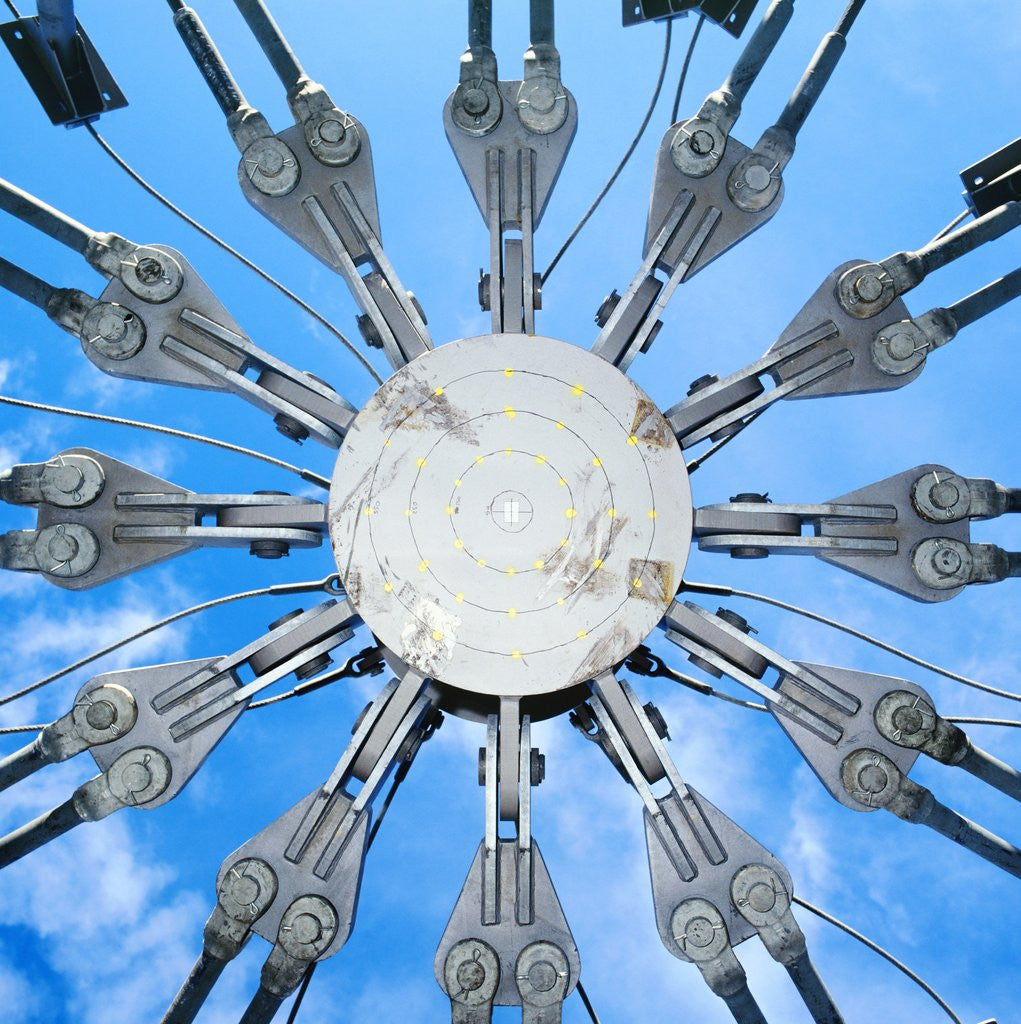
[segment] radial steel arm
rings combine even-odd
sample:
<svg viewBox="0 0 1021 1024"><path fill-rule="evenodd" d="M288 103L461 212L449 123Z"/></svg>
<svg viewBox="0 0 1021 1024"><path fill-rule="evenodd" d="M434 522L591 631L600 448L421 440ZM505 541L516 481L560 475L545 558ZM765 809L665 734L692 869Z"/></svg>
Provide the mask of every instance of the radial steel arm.
<svg viewBox="0 0 1021 1024"><path fill-rule="evenodd" d="M744 99L793 14L793 0L774 0L722 88L708 97L696 117L670 128L660 146L655 168L644 247L644 260L622 298L614 290L595 315L601 329L591 350L625 371L639 353L648 351L662 324L659 318L677 287L776 214L783 197L782 170L793 154L795 136L836 65L845 44L845 35L865 0L853 0L833 32L824 39L779 122L767 131L753 151L730 136Z"/></svg>
<svg viewBox="0 0 1021 1024"><path fill-rule="evenodd" d="M587 737L596 741L642 798L656 918L661 939L671 955L696 964L709 987L722 998L739 1024L764 1024L765 1018L748 988L745 972L732 949L757 932L772 957L787 968L814 1020L820 1024L842 1024L843 1019L810 960L803 933L791 913L792 880L784 865L701 795L685 784L662 742L668 735L661 715L653 705L642 705L629 685L608 672L592 682L592 699L573 720ZM656 771L652 779L641 764L646 750L652 750ZM666 791L658 797L651 787L657 776L665 780Z"/></svg>
<svg viewBox="0 0 1021 1024"><path fill-rule="evenodd" d="M1012 202L915 253L898 253L879 264L856 260L839 265L828 277L764 356L723 379L709 373L692 382L686 397L665 412L684 449L706 440L717 441L741 430L751 417L781 398L802 399L895 390L919 376L929 352L951 341L960 330L1021 294L1021 269L1015 270L956 303L933 309L913 320L900 296L920 281L925 274L1008 232L1021 222L1021 202Z"/></svg>
<svg viewBox="0 0 1021 1024"><path fill-rule="evenodd" d="M355 408L324 382L285 363L253 343L181 253L163 245L137 245L115 234L95 232L0 178L0 207L84 255L87 262L111 281L97 299L77 289L57 288L6 261L0 261L0 285L42 308L53 321L81 341L83 352L96 367L113 376L235 394L272 416L280 432L299 442L309 437L337 449L355 414Z"/></svg>
<svg viewBox="0 0 1021 1024"><path fill-rule="evenodd" d="M296 125L275 135L265 118L247 102L194 10L175 5L174 21L185 44L226 115L228 130L241 153L239 179L244 195L256 209L325 264L343 276L362 312L358 325L369 345L381 348L396 369L433 347L424 316L413 294L405 290L382 248L371 151L367 132L359 120L337 108L323 86L308 78L265 5L258 0L238 0L237 4L283 82Z"/></svg>
<svg viewBox="0 0 1021 1024"><path fill-rule="evenodd" d="M163 1024L191 1024L227 962L236 957L253 933L269 941L273 947L262 969L260 985L242 1019L250 1024L267 1024L313 963L333 955L344 946L353 928L369 834L371 805L392 772L411 762L441 720L421 675L409 669L400 680L394 678L367 708L339 762L324 783L224 860L217 877L217 904L203 931L203 950L190 975L163 1018Z"/></svg>
<svg viewBox="0 0 1021 1024"><path fill-rule="evenodd" d="M737 558L761 558L773 553L814 555L916 600L932 602L953 598L969 584L990 583L1021 575L1021 553L1010 552L992 544L970 542L970 520L986 520L1021 509L1019 491L985 479L966 479L943 466L930 464L917 467L819 505L776 504L762 494L746 493L727 503L705 506L695 511L694 532L701 550L723 552ZM801 533L806 525L814 531L808 535Z"/></svg>
<svg viewBox="0 0 1021 1024"><path fill-rule="evenodd" d="M832 796L849 809L867 812L882 807L909 822L925 824L1011 874L1021 878L1021 850L940 803L930 791L907 777L921 750L946 763L957 763L1017 799L1017 772L983 752L974 752L964 733L958 735L935 714L931 697L914 682L811 663L793 662L748 634L753 630L741 616L722 607L715 615L691 602L673 602L662 624L668 638L689 653L689 660L714 677L726 675L758 694ZM770 668L778 673L772 687L762 680Z"/></svg>
<svg viewBox="0 0 1021 1024"><path fill-rule="evenodd" d="M36 529L10 531L0 536L0 568L32 572L65 589L89 589L201 546L244 547L260 558L286 557L291 548L320 547L325 529L325 505L311 499L283 494L196 494L89 448L72 448L43 463L20 464L0 473L0 501L37 508ZM203 520L214 517L216 523L203 526Z"/></svg>
<svg viewBox="0 0 1021 1024"><path fill-rule="evenodd" d="M459 83L445 104L443 117L447 137L490 232L490 270L481 276L479 293L481 308L491 311L492 332L535 334L535 310L541 308L540 276L534 272L534 232L541 219L577 129L577 105L561 82L559 54L553 42L553 0L534 0L531 4L532 45L524 56L524 80L499 82L495 55L491 47L491 3L487 0L469 0L469 47L461 59Z"/></svg>
<svg viewBox="0 0 1021 1024"><path fill-rule="evenodd" d="M72 711L45 728L33 743L0 763L0 787L10 786L42 767L88 750L103 773L81 785L65 803L0 839L0 867L4 867L82 822L98 820L123 807L154 808L169 802L185 786L247 706L253 695L293 672L301 679L329 664L328 653L351 638L356 617L348 602L327 601L306 612L299 611L272 625L269 632L231 655L111 673L92 678L77 694ZM243 668L255 676L247 684L240 675Z"/></svg>
<svg viewBox="0 0 1021 1024"><path fill-rule="evenodd" d="M434 962L436 979L451 1001L451 1024L489 1024L494 1005L521 1005L524 1024L560 1024L563 1000L575 989L580 973L580 957L541 853L531 833L531 789L543 780L545 759L531 745L531 716L521 713L518 700L501 699L499 712L487 716L487 745L480 753L480 782L485 786L485 833L439 945ZM511 822L517 835L513 838L499 838L499 821Z"/></svg>

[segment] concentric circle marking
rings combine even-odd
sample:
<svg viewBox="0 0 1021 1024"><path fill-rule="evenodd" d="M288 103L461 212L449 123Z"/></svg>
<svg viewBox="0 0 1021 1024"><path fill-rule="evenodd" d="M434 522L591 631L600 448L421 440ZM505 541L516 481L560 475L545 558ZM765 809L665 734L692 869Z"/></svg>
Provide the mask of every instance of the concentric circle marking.
<svg viewBox="0 0 1021 1024"><path fill-rule="evenodd" d="M441 681L486 695L522 696L552 692L592 678L628 655L658 624L680 581L690 543L692 520L690 492L683 458L666 421L635 383L597 356L561 341L517 335L491 335L447 344L402 368L380 388L350 428L336 465L329 503L331 540L348 595L369 628L401 659Z"/></svg>

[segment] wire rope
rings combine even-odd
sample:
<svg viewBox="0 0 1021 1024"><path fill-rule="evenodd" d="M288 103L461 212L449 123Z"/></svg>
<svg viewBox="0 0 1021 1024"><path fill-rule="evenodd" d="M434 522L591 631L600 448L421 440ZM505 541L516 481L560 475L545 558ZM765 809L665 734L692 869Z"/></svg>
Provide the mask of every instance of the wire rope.
<svg viewBox="0 0 1021 1024"><path fill-rule="evenodd" d="M286 584L279 584L224 596L200 603L172 614L106 646L72 663L13 693L0 698L0 707L21 698L75 671L80 668L149 634L193 614L232 602L259 596L271 595L276 596L311 592L322 590L332 593L332 581L339 578L332 574L323 580Z"/></svg>
<svg viewBox="0 0 1021 1024"><path fill-rule="evenodd" d="M654 91L649 105L639 128L623 157L600 192L581 218L541 276L540 281L544 284L565 253L598 207L624 169L638 145L651 119L662 89L670 53L672 30L672 22L668 20L666 24L666 30L663 57Z"/></svg>
<svg viewBox="0 0 1021 1024"><path fill-rule="evenodd" d="M265 462L297 475L303 479L329 491L330 483L328 479L320 475L264 453L203 435L161 425L81 410L73 409L0 395L0 403L61 415L141 429L203 443Z"/></svg>
<svg viewBox="0 0 1021 1024"><path fill-rule="evenodd" d="M685 580L682 588L698 593L745 598L772 605L805 617L846 633L931 672L973 688L1010 700L1021 701L1021 695L985 684L920 658L862 631L830 618L773 597L726 586L701 583Z"/></svg>
<svg viewBox="0 0 1021 1024"><path fill-rule="evenodd" d="M960 1018L933 988L902 962L878 944L839 919L794 894L792 901L812 913L843 931L885 959L903 973L928 994L944 1011L955 1024L963 1024Z"/></svg>
<svg viewBox="0 0 1021 1024"><path fill-rule="evenodd" d="M384 381L361 352L343 333L339 328L270 274L193 218L172 202L130 166L92 125L87 123L85 127L102 149L141 187L169 210L260 277L297 305L339 339L379 385Z"/></svg>

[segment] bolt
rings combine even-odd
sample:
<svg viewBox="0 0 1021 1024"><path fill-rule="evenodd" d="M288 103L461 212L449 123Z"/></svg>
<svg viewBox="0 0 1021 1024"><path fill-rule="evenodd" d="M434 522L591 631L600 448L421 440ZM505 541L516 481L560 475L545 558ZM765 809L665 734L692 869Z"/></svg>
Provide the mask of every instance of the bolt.
<svg viewBox="0 0 1021 1024"><path fill-rule="evenodd" d="M484 984L486 973L482 964L475 960L466 960L458 966L456 974L457 981L463 991L468 992L476 991Z"/></svg>
<svg viewBox="0 0 1021 1024"><path fill-rule="evenodd" d="M940 547L932 555L932 566L939 573L943 575L953 575L961 569L962 561L960 553L952 548Z"/></svg>
<svg viewBox="0 0 1021 1024"><path fill-rule="evenodd" d="M669 739L669 733L667 724L664 717L656 705L651 702L644 704L644 709L657 735L662 739Z"/></svg>
<svg viewBox="0 0 1021 1024"><path fill-rule="evenodd" d="M359 330L367 344L372 348L383 349L383 341L378 329L368 314L362 314L356 317L356 322Z"/></svg>
<svg viewBox="0 0 1021 1024"><path fill-rule="evenodd" d="M299 680L303 680L315 675L332 663L331 657L327 654L323 653L294 670L295 677Z"/></svg>
<svg viewBox="0 0 1021 1024"><path fill-rule="evenodd" d="M313 914L306 913L297 915L291 925L291 935L299 943L305 945L316 942L323 934L322 922Z"/></svg>
<svg viewBox="0 0 1021 1024"><path fill-rule="evenodd" d="M860 770L857 777L858 784L863 792L874 795L880 793L887 787L889 780L887 773L880 765L870 763Z"/></svg>
<svg viewBox="0 0 1021 1024"><path fill-rule="evenodd" d="M715 930L711 922L706 917L695 917L685 925L684 938L685 942L702 949L711 944L715 936Z"/></svg>
<svg viewBox="0 0 1021 1024"><path fill-rule="evenodd" d="M35 556L41 570L50 574L69 578L81 576L88 572L98 561L100 553L99 541L91 530L82 525L74 523L62 524L47 527L40 531L35 542Z"/></svg>
<svg viewBox="0 0 1021 1024"><path fill-rule="evenodd" d="M491 306L491 279L490 274L486 273L480 268L478 286L478 299L480 306L483 311L489 310Z"/></svg>
<svg viewBox="0 0 1021 1024"><path fill-rule="evenodd" d="M282 616L269 624L267 628L271 631L283 625L304 613L303 608L298 608Z"/></svg>
<svg viewBox="0 0 1021 1024"><path fill-rule="evenodd" d="M916 707L901 707L896 709L892 717L894 727L901 733L912 736L919 732L924 726L924 717L921 711Z"/></svg>
<svg viewBox="0 0 1021 1024"><path fill-rule="evenodd" d="M742 492L738 494L730 497L729 501L733 503L769 503L768 494L764 494L749 492Z"/></svg>
<svg viewBox="0 0 1021 1024"><path fill-rule="evenodd" d="M870 303L877 301L883 295L883 284L879 276L872 272L868 272L861 275L854 283L855 292L860 300Z"/></svg>
<svg viewBox="0 0 1021 1024"><path fill-rule="evenodd" d="M941 509L951 509L960 499L960 492L951 480L937 482L930 488L929 497L933 505Z"/></svg>
<svg viewBox="0 0 1021 1024"><path fill-rule="evenodd" d="M693 381L689 387L686 395L691 396L715 383L719 380L718 376L714 374L706 374Z"/></svg>
<svg viewBox="0 0 1021 1024"><path fill-rule="evenodd" d="M117 721L117 712L113 704L105 700L100 700L91 704L88 708L85 715L88 725L97 730L106 730Z"/></svg>
<svg viewBox="0 0 1021 1024"><path fill-rule="evenodd" d="M537 992L546 992L553 988L557 980L557 972L554 966L546 960L540 960L529 967L527 975L529 983Z"/></svg>
<svg viewBox="0 0 1021 1024"><path fill-rule="evenodd" d="M751 164L744 170L744 181L748 188L756 192L762 192L768 188L771 180L771 175L768 168L760 164Z"/></svg>
<svg viewBox="0 0 1021 1024"><path fill-rule="evenodd" d="M346 130L342 122L333 118L328 118L321 123L319 127L319 134L322 140L328 144L333 145L340 143L344 138L346 134Z"/></svg>
<svg viewBox="0 0 1021 1024"><path fill-rule="evenodd" d="M532 786L538 786L544 781L546 772L546 762L545 755L541 753L537 748L532 748L530 752L530 782Z"/></svg>
<svg viewBox="0 0 1021 1024"><path fill-rule="evenodd" d="M143 791L152 783L152 774L146 762L137 760L125 767L121 775L122 784L129 793L138 793Z"/></svg>
<svg viewBox="0 0 1021 1024"><path fill-rule="evenodd" d="M489 99L484 89L476 88L470 88L463 91L462 96L462 105L465 111L473 116L480 116L488 111L489 105Z"/></svg>
<svg viewBox="0 0 1021 1024"><path fill-rule="evenodd" d="M714 140L711 133L703 129L698 129L692 135L690 139L690 147L697 155L706 155L712 152L714 144Z"/></svg>
<svg viewBox="0 0 1021 1024"><path fill-rule="evenodd" d="M597 325L601 327L605 326L614 310L620 302L620 296L615 288L610 294L605 297L597 311L594 318Z"/></svg>
<svg viewBox="0 0 1021 1024"><path fill-rule="evenodd" d="M766 913L775 907L777 900L777 895L772 886L763 881L752 886L747 894L747 901L753 909L760 913Z"/></svg>
<svg viewBox="0 0 1021 1024"><path fill-rule="evenodd" d="M250 542L250 555L259 558L273 560L289 556L289 544L283 540L263 539Z"/></svg>
<svg viewBox="0 0 1021 1024"><path fill-rule="evenodd" d="M138 261L135 267L135 275L140 282L145 285L150 285L155 283L161 279L164 275L164 269L162 263L157 259L151 256L147 256Z"/></svg>
<svg viewBox="0 0 1021 1024"><path fill-rule="evenodd" d="M717 609L716 615L724 621L747 634L758 632L750 626L745 618L732 610L721 607Z"/></svg>
<svg viewBox="0 0 1021 1024"><path fill-rule="evenodd" d="M486 748L480 747L478 750L478 783L481 787L485 785L486 767Z"/></svg>
<svg viewBox="0 0 1021 1024"><path fill-rule="evenodd" d="M291 417L283 413L279 413L274 416L274 422L278 431L285 436L299 444L309 437L309 431L304 425Z"/></svg>

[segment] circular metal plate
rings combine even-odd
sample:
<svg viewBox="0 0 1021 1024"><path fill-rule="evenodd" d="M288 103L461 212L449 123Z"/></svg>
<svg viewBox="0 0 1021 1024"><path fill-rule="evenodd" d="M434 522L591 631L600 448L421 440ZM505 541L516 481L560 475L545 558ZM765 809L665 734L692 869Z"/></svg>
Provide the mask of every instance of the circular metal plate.
<svg viewBox="0 0 1021 1024"><path fill-rule="evenodd" d="M378 390L349 430L335 468L329 503L330 533L339 570L351 601L374 634L403 660L440 681L486 695L521 696L551 692L592 678L627 656L656 627L679 585L690 544L693 511L684 461L671 429L647 396L628 378L596 355L557 340L519 335L492 335L449 343L403 367Z"/></svg>

